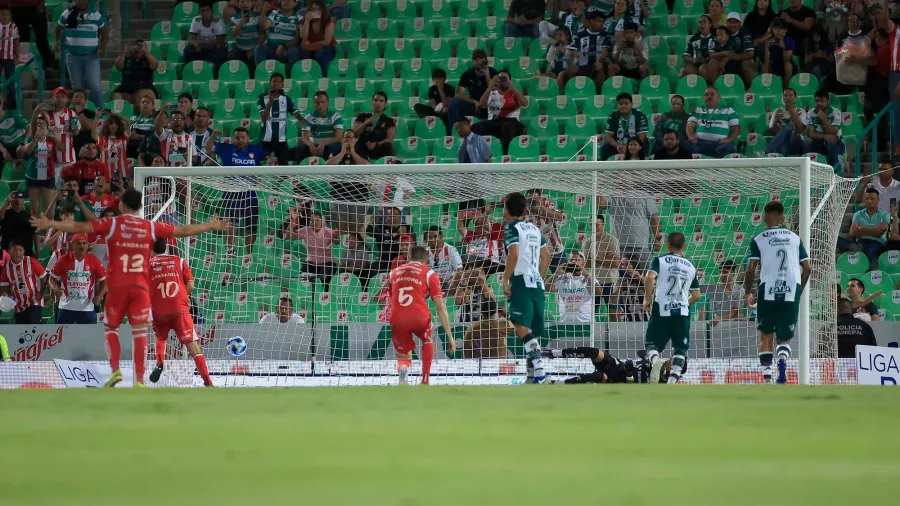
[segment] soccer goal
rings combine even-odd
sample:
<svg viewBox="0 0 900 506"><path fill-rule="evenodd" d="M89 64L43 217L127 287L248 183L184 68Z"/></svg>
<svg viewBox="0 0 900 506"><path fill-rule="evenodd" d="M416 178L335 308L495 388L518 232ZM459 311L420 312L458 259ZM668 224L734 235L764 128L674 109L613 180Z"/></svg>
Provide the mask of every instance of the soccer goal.
<svg viewBox="0 0 900 506"><path fill-rule="evenodd" d="M768 201L779 200L785 204L788 226L802 237L812 259L812 275L803 297L788 381L803 384L850 383L853 367L836 359L836 298L835 243L855 182L837 177L831 167L803 158L739 158L715 160L535 163L330 166L136 168L134 184L145 192L145 215L181 224L205 221L215 215L236 220L233 234L208 234L178 243L179 253L189 261L197 280L193 300L205 352L218 385L236 386L377 385L397 383L389 326L384 320L383 284L394 255L415 243L432 249L455 327L452 338L436 329L437 350L432 383L469 385L522 383L525 372L524 351L506 319L501 277L505 258L501 240L502 197L510 192L527 192L530 214L544 230L554 256L548 280L541 344L551 348L594 345L621 359L632 358L643 347L646 324L641 277L670 232L682 232L688 241L685 256L698 265L704 297L692 309L691 343L685 383L758 383L755 311L745 305L742 289L750 239L764 228L762 209ZM556 378L594 370L587 360L552 359L547 368ZM326 228L354 231L329 242L330 234L317 230L320 215ZM246 342L246 352L236 357L228 341L237 336ZM459 345L454 357L446 355L449 338ZM314 228L298 234L303 224ZM248 235L256 238L248 249Z"/></svg>

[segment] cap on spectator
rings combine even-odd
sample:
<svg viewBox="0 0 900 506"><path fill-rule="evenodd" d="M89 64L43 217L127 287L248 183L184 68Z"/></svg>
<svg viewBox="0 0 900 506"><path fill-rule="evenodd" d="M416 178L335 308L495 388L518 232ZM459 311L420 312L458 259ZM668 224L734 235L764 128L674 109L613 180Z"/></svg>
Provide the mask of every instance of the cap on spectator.
<svg viewBox="0 0 900 506"><path fill-rule="evenodd" d="M473 60L482 59L487 59L487 55L485 51L481 49L475 49L472 54L472 58Z"/></svg>
<svg viewBox="0 0 900 506"><path fill-rule="evenodd" d="M405 235L401 235L398 239L398 243L407 242L415 242L413 237L412 236L408 234L403 234Z"/></svg>
<svg viewBox="0 0 900 506"><path fill-rule="evenodd" d="M739 13L736 12L732 12L727 15L727 20L736 20L740 22L742 21L742 19Z"/></svg>
<svg viewBox="0 0 900 506"><path fill-rule="evenodd" d="M79 242L87 242L88 240L86 235L82 233L77 233L79 234L74 234L71 239L72 244Z"/></svg>
<svg viewBox="0 0 900 506"><path fill-rule="evenodd" d="M626 21L623 25L623 30L638 30L638 24L633 21Z"/></svg>
<svg viewBox="0 0 900 506"><path fill-rule="evenodd" d="M781 19L777 18L772 21L771 28L782 29L786 29L787 27L786 22Z"/></svg>
<svg viewBox="0 0 900 506"><path fill-rule="evenodd" d="M68 91L66 88L62 87L56 87L51 95L55 96L59 94L64 94L68 96Z"/></svg>

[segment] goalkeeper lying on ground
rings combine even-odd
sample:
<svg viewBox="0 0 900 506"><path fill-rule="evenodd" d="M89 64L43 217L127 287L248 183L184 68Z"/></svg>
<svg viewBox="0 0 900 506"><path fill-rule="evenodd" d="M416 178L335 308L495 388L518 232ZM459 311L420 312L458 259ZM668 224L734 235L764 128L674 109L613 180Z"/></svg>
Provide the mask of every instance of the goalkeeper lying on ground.
<svg viewBox="0 0 900 506"><path fill-rule="evenodd" d="M650 370L650 363L645 358L645 350L640 350L636 359L620 361L607 352L591 347L577 347L558 350L543 350L542 355L547 358L590 358L596 370L591 373L577 375L564 380L564 384L601 383L647 383ZM665 360L660 383L666 383L671 369L671 360Z"/></svg>

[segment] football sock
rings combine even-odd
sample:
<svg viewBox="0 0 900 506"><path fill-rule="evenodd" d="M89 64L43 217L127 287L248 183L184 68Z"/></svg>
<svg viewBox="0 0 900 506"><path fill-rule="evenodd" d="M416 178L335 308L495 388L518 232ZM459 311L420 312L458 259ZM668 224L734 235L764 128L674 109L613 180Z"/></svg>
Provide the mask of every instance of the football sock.
<svg viewBox="0 0 900 506"><path fill-rule="evenodd" d="M772 373L773 352L760 352L759 355L760 371L765 379L771 379Z"/></svg>
<svg viewBox="0 0 900 506"><path fill-rule="evenodd" d="M114 329L106 327L104 334L104 336L106 343L106 348L112 372L119 370L120 366L120 362L121 348L118 336L118 328Z"/></svg>
<svg viewBox="0 0 900 506"><path fill-rule="evenodd" d="M658 351L654 349L648 349L646 352L646 358L647 362L652 364L653 358L655 357L659 357L659 354L660 355Z"/></svg>
<svg viewBox="0 0 900 506"><path fill-rule="evenodd" d="M132 335L134 342L133 352L135 383L144 383L144 377L146 361L147 345L147 328L132 328Z"/></svg>
<svg viewBox="0 0 900 506"><path fill-rule="evenodd" d="M157 338L155 340L155 358L157 365L163 364L165 360L167 339Z"/></svg>
<svg viewBox="0 0 900 506"><path fill-rule="evenodd" d="M526 380L530 380L534 378L534 369L532 359L531 357L526 357Z"/></svg>
<svg viewBox="0 0 900 506"><path fill-rule="evenodd" d="M404 366L408 367L407 368L407 369L411 369L411 359L398 359L397 362L397 370L400 371L400 369Z"/></svg>
<svg viewBox="0 0 900 506"><path fill-rule="evenodd" d="M590 347L576 347L574 348L568 348L561 350L553 350L553 354L554 358L589 358L593 361L599 354L600 350Z"/></svg>
<svg viewBox="0 0 900 506"><path fill-rule="evenodd" d="M434 343L431 341L427 341L422 344L422 352L421 356L422 362L422 384L430 384L430 374L432 362L435 353L434 348Z"/></svg>
<svg viewBox="0 0 900 506"><path fill-rule="evenodd" d="M784 359L786 360L790 358L792 353L792 349L790 345L786 343L781 344L777 344L775 353L779 359Z"/></svg>
<svg viewBox="0 0 900 506"><path fill-rule="evenodd" d="M193 357L197 369L203 381L205 386L211 386L212 384L211 378L208 369L207 363L204 354L198 354Z"/></svg>
<svg viewBox="0 0 900 506"><path fill-rule="evenodd" d="M685 357L682 355L675 355L672 359L671 365L671 369L668 381L669 384L675 384L681 377L683 369L685 362Z"/></svg>
<svg viewBox="0 0 900 506"><path fill-rule="evenodd" d="M543 367L540 345L538 339L534 337L532 333L525 335L522 339L527 357L530 358L534 371L534 378L540 378L545 375Z"/></svg>

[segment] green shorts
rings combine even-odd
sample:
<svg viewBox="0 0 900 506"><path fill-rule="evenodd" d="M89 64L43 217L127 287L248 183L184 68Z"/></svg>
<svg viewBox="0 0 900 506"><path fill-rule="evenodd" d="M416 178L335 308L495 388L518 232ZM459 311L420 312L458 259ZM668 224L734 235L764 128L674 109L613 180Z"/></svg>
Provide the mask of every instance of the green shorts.
<svg viewBox="0 0 900 506"><path fill-rule="evenodd" d="M646 349L662 352L671 340L674 355L686 356L687 352L690 347L690 327L691 321L690 316L660 316L658 304L654 302L650 320L647 327L646 339Z"/></svg>
<svg viewBox="0 0 900 506"><path fill-rule="evenodd" d="M775 333L776 340L781 341L786 341L790 340L794 337L799 311L799 301L775 301L759 299L757 302L757 329L765 334L770 334Z"/></svg>
<svg viewBox="0 0 900 506"><path fill-rule="evenodd" d="M509 318L513 324L523 326L529 328L534 336L538 337L543 335L544 325L544 290L537 288L527 288L523 286L522 282L515 279L510 280L511 295L508 300Z"/></svg>

